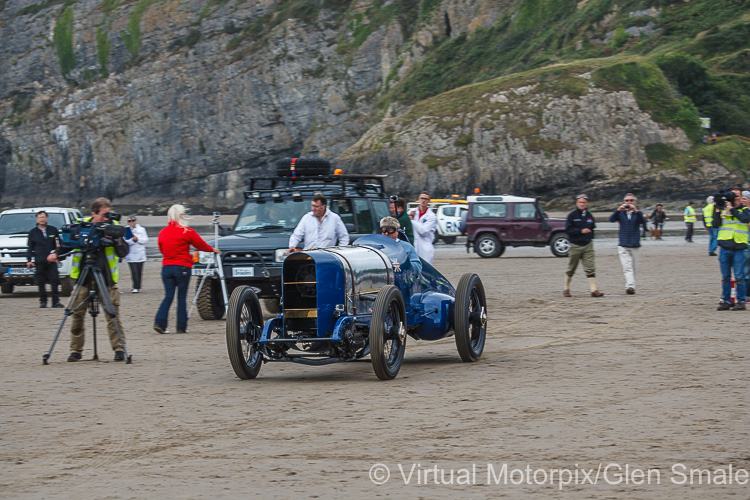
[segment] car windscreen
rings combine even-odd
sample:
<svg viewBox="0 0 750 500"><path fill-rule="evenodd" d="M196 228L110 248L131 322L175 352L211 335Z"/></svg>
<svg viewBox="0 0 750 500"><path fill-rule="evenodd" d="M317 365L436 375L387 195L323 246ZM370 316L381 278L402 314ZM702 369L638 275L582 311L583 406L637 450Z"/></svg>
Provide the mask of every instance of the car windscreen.
<svg viewBox="0 0 750 500"><path fill-rule="evenodd" d="M310 199L289 199L247 201L236 221L234 228L234 233L251 232L257 232L269 230L294 230L300 220L310 209Z"/></svg>
<svg viewBox="0 0 750 500"><path fill-rule="evenodd" d="M36 226L36 213L28 212L30 213L4 214L0 217L0 235L21 234L28 234L29 231ZM52 213L48 215L48 225L56 227L58 229L65 224L64 214L56 213Z"/></svg>

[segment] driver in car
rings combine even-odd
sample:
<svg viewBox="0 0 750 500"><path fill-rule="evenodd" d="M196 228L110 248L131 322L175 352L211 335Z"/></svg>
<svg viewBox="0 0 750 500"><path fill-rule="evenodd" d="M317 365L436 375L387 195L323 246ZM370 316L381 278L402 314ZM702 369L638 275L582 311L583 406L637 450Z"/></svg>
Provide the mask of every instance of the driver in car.
<svg viewBox="0 0 750 500"><path fill-rule="evenodd" d="M422 270L422 263L414 247L406 241L399 239L400 230L400 223L395 217L388 216L381 219L380 224L380 230L381 234L387 236L401 244L402 248L406 251L408 260L415 275L418 276Z"/></svg>

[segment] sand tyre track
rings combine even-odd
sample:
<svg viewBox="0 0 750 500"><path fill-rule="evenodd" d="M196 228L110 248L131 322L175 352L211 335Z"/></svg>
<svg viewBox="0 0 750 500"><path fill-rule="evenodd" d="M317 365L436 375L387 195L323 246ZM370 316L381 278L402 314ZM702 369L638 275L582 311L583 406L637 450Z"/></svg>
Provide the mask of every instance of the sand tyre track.
<svg viewBox="0 0 750 500"><path fill-rule="evenodd" d="M475 273L467 273L462 276L456 290L455 311L454 315L455 321L455 341L461 359L465 362L477 361L483 351L485 344L487 327L486 300L485 291L481 280Z"/></svg>
<svg viewBox="0 0 750 500"><path fill-rule="evenodd" d="M204 283L200 291L196 305L200 316L204 320L220 320L224 316L225 308L220 284L217 280L211 279L207 279ZM200 281L196 284L196 288L200 286Z"/></svg>
<svg viewBox="0 0 750 500"><path fill-rule="evenodd" d="M230 297L226 326L226 337L228 353L232 367L237 377L244 380L256 378L262 365L262 355L257 349L255 343L260 340L263 324L263 319L260 301L250 286L240 286L235 289Z"/></svg>
<svg viewBox="0 0 750 500"><path fill-rule="evenodd" d="M376 375L380 380L390 380L396 377L400 369L404 356L406 340L405 306L400 290L392 285L385 285L378 293L374 305L370 327L369 340L373 368Z"/></svg>
<svg viewBox="0 0 750 500"><path fill-rule="evenodd" d="M327 175L331 173L331 165L329 160L321 158L284 158L276 162L276 175L280 177L291 177L295 173L300 176L304 176Z"/></svg>

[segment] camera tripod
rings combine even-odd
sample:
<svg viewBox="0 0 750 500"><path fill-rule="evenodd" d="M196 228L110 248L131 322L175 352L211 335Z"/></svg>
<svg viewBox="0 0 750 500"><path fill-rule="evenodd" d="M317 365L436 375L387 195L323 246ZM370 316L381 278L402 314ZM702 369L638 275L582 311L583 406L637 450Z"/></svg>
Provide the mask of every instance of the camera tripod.
<svg viewBox="0 0 750 500"><path fill-rule="evenodd" d="M223 266L221 256L217 254L213 254L214 260L208 264L198 286L189 310L187 315L189 319L196 304L199 296L211 269L214 264L216 267L216 271L219 277L222 291L222 296L224 301L225 313L226 315L228 308L228 297L226 287L226 280L223 271ZM214 225L214 237L215 248L219 248L219 226L220 212L213 212L212 224Z"/></svg>
<svg viewBox="0 0 750 500"><path fill-rule="evenodd" d="M48 352L43 355L43 364L46 366L66 321L67 317L72 315L79 309L88 304L89 312L92 318L93 328L93 346L94 354L92 360L98 360L96 333L96 318L99 313L99 302L103 305L104 310L112 319L124 352L126 364L132 363L132 356L128 354L123 335L116 319L117 315L107 289L106 282L100 268L93 263L93 257L87 253L85 257L86 263L82 270L65 310L64 316L59 326ZM71 307L77 298L82 285L93 279L93 283L89 283L89 295L71 309Z"/></svg>

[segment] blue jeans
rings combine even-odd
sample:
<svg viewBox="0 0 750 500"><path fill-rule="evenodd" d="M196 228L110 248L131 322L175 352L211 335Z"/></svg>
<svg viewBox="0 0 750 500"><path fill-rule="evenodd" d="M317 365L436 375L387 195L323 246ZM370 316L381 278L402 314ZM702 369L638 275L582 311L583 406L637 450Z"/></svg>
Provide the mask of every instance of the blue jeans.
<svg viewBox="0 0 750 500"><path fill-rule="evenodd" d="M746 292L745 297L750 297L750 244L744 251L745 261L744 267L745 277Z"/></svg>
<svg viewBox="0 0 750 500"><path fill-rule="evenodd" d="M744 279L744 269L745 259L744 250L730 250L722 247L720 250L719 259L720 267L722 275L722 300L727 303L731 303L731 276L733 271L736 282L737 302L745 301L746 291Z"/></svg>
<svg viewBox="0 0 750 500"><path fill-rule="evenodd" d="M187 308L186 301L191 273L191 269L185 266L171 265L164 265L162 268L162 281L164 285L165 295L157 312L155 317L154 324L165 330L168 324L168 315L175 293L175 289L177 289L177 329L183 331L187 330Z"/></svg>
<svg viewBox="0 0 750 500"><path fill-rule="evenodd" d="M718 243L717 239L719 230L719 228L710 227L707 228L709 237L709 247L708 249L709 253L714 253L718 247Z"/></svg>

